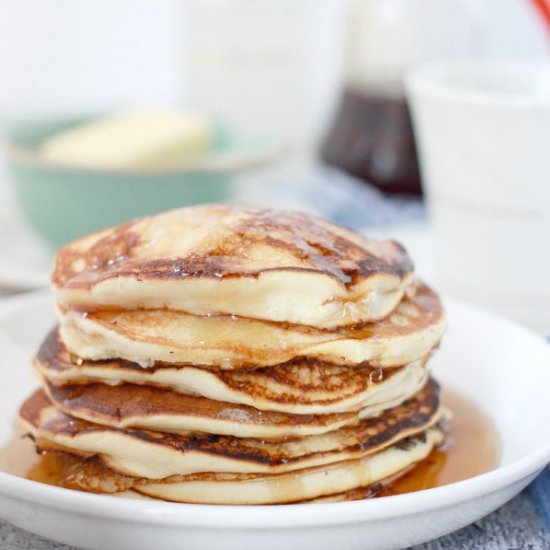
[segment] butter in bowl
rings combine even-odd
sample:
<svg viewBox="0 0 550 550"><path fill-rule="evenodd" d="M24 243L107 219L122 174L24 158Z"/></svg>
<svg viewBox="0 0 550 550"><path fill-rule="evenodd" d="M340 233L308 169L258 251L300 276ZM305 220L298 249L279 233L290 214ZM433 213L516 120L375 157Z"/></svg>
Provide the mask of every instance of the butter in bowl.
<svg viewBox="0 0 550 550"><path fill-rule="evenodd" d="M221 125L195 113L153 108L146 108L99 117L53 120L22 124L14 128L7 137L6 145L9 170L22 211L33 226L55 247L84 234L138 216L153 214L166 209L206 202L230 200L235 175L246 170L263 166L276 158L280 151L280 146L266 138L245 140Z"/></svg>

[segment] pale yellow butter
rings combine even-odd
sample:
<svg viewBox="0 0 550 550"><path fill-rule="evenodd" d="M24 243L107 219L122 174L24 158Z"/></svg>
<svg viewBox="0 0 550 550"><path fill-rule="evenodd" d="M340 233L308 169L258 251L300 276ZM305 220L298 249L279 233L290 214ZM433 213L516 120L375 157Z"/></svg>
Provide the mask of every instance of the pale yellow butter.
<svg viewBox="0 0 550 550"><path fill-rule="evenodd" d="M213 141L213 129L207 119L197 114L160 109L149 108L130 111L98 119L58 133L45 140L40 149L41 156L49 161L86 167L111 169L160 167L174 165L205 153L211 149Z"/></svg>

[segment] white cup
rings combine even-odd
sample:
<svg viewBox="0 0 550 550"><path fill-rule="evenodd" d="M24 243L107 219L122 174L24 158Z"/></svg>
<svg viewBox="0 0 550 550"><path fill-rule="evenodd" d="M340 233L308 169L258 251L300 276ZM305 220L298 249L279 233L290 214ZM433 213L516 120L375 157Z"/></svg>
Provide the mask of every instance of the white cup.
<svg viewBox="0 0 550 550"><path fill-rule="evenodd" d="M457 62L419 67L406 79L419 150L425 190L436 233L439 274L443 288L463 299L476 302L550 334L550 64L488 61Z"/></svg>

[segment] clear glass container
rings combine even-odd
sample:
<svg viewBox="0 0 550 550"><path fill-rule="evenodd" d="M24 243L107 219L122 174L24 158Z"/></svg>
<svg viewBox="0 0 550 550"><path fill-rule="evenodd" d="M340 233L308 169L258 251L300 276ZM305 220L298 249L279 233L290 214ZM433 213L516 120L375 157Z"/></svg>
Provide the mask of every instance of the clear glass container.
<svg viewBox="0 0 550 550"><path fill-rule="evenodd" d="M412 125L403 87L403 75L417 63L469 56L474 48L472 20L466 6L459 0L357 0L351 5L348 37L345 86L335 118L321 149L321 158L327 163L338 167L374 185L389 194L421 195L421 182Z"/></svg>

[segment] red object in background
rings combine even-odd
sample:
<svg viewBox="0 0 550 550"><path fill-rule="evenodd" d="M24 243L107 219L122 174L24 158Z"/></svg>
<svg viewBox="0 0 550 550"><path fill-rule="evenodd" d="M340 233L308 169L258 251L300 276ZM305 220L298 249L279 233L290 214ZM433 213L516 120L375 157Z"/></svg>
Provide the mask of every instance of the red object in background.
<svg viewBox="0 0 550 550"><path fill-rule="evenodd" d="M321 148L321 157L324 162L337 167L375 186L385 193L413 196L420 196L422 192L418 162L412 125L408 106L404 98L378 95L365 95L348 89L343 95L335 120Z"/></svg>
<svg viewBox="0 0 550 550"><path fill-rule="evenodd" d="M531 0L537 8L542 16L548 32L550 33L550 0Z"/></svg>

